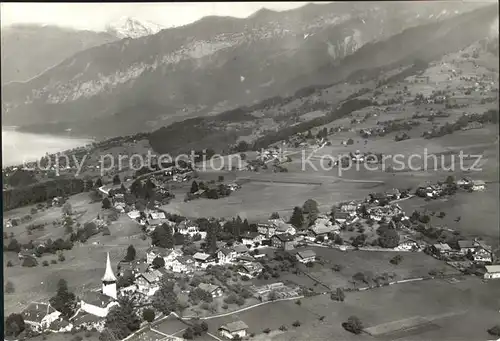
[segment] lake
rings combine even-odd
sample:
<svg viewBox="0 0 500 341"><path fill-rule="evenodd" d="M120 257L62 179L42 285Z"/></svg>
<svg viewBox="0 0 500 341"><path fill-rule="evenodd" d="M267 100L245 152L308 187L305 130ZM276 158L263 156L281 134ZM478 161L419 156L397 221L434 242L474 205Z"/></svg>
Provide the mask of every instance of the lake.
<svg viewBox="0 0 500 341"><path fill-rule="evenodd" d="M83 139L41 134L26 133L17 131L13 128L7 127L2 127L2 163L3 167L22 164L23 162L34 161L38 160L47 153L53 153L74 148L92 142L90 139Z"/></svg>

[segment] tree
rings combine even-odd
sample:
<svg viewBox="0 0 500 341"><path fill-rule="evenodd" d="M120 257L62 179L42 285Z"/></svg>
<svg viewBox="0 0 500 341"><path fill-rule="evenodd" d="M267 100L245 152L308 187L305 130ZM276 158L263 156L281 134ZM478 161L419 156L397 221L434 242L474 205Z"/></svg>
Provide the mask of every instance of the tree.
<svg viewBox="0 0 500 341"><path fill-rule="evenodd" d="M143 320L149 322L149 323L153 322L155 318L155 314L154 310L150 308L145 308L147 309L144 309L142 314L143 318Z"/></svg>
<svg viewBox="0 0 500 341"><path fill-rule="evenodd" d="M124 259L126 262L130 262L134 260L135 260L136 255L136 251L133 245L129 245L127 249L127 253Z"/></svg>
<svg viewBox="0 0 500 341"><path fill-rule="evenodd" d="M165 262L163 258L159 256L158 256L153 260L152 265L154 269L159 269L164 267L165 266Z"/></svg>
<svg viewBox="0 0 500 341"><path fill-rule="evenodd" d="M64 223L65 231L68 235L69 234L73 233L73 223L74 225L73 219L70 215L66 215L64 218L63 225Z"/></svg>
<svg viewBox="0 0 500 341"><path fill-rule="evenodd" d="M68 202L66 202L63 206L61 210L64 215L71 215L72 213L72 207L70 203Z"/></svg>
<svg viewBox="0 0 500 341"><path fill-rule="evenodd" d="M194 180L191 185L190 192L191 193L196 193L199 189L198 183Z"/></svg>
<svg viewBox="0 0 500 341"><path fill-rule="evenodd" d="M331 293L331 299L336 301L343 302L345 299L345 294L342 288L337 288L336 291Z"/></svg>
<svg viewBox="0 0 500 341"><path fill-rule="evenodd" d="M207 229L207 233L205 239L205 243L207 251L212 254L216 252L217 248L217 224L216 222L212 222L208 225Z"/></svg>
<svg viewBox="0 0 500 341"><path fill-rule="evenodd" d="M301 325L300 321L297 320L293 322L292 325L294 327L299 327Z"/></svg>
<svg viewBox="0 0 500 341"><path fill-rule="evenodd" d="M218 182L223 182L224 180L224 176L220 175L218 177Z"/></svg>
<svg viewBox="0 0 500 341"><path fill-rule="evenodd" d="M95 189L96 188L99 188L103 186L103 184L101 178L98 178L94 184Z"/></svg>
<svg viewBox="0 0 500 341"><path fill-rule="evenodd" d="M177 296L173 289L173 283L172 283L165 280L161 282L160 289L153 295L152 302L153 308L161 312L165 315L169 314L177 309L179 305Z"/></svg>
<svg viewBox="0 0 500 341"><path fill-rule="evenodd" d="M4 332L6 336L11 336L16 337L25 330L25 324L23 316L20 314L13 313L8 316L5 322L5 330Z"/></svg>
<svg viewBox="0 0 500 341"><path fill-rule="evenodd" d="M118 174L116 174L113 178L113 185L117 185L121 184L121 180Z"/></svg>
<svg viewBox="0 0 500 341"><path fill-rule="evenodd" d="M106 317L105 326L107 328L111 331L115 338L122 339L126 337L132 333L140 328L140 319L135 312L135 309L133 303L130 299L126 298L122 298L119 302L119 306L112 307Z"/></svg>
<svg viewBox="0 0 500 341"><path fill-rule="evenodd" d="M76 297L73 292L69 292L68 288L67 283L64 279L60 279L58 283L58 288L55 296L52 297L49 301L52 307L60 312L64 317L69 318L74 314L76 307L77 302L76 301Z"/></svg>
<svg viewBox="0 0 500 341"><path fill-rule="evenodd" d="M303 211L301 207L296 206L293 211L292 215L290 219L290 224L291 224L296 228L300 228L303 226L304 222Z"/></svg>
<svg viewBox="0 0 500 341"><path fill-rule="evenodd" d="M496 336L500 336L500 325L496 325L486 331L491 335Z"/></svg>
<svg viewBox="0 0 500 341"><path fill-rule="evenodd" d="M378 240L379 241L379 245L384 248L394 248L398 246L399 244L399 235L396 230L392 229L385 229L380 236Z"/></svg>
<svg viewBox="0 0 500 341"><path fill-rule="evenodd" d="M36 267L38 264L37 260L33 257L26 257L23 259L22 266L25 267Z"/></svg>
<svg viewBox="0 0 500 341"><path fill-rule="evenodd" d="M398 265L403 259L404 258L400 255L396 255L395 257L391 258L390 263L396 265Z"/></svg>
<svg viewBox="0 0 500 341"><path fill-rule="evenodd" d="M318 207L318 205L316 201L312 199L308 199L303 205L302 209L304 214L312 214L317 213L319 212Z"/></svg>
<svg viewBox="0 0 500 341"><path fill-rule="evenodd" d="M163 225L156 227L152 234L151 239L152 237L152 244L159 247L171 249L174 248L175 243L174 240L173 233L171 227L166 224L163 224Z"/></svg>
<svg viewBox="0 0 500 341"><path fill-rule="evenodd" d="M273 212L270 217L270 219L279 219L280 217L279 213L277 212Z"/></svg>
<svg viewBox="0 0 500 341"><path fill-rule="evenodd" d="M453 185L455 184L455 180L454 176L450 175L446 178L445 183L448 185Z"/></svg>
<svg viewBox="0 0 500 341"><path fill-rule="evenodd" d="M102 208L105 209L110 209L112 207L111 202L108 197L105 197L102 201Z"/></svg>
<svg viewBox="0 0 500 341"><path fill-rule="evenodd" d="M194 333L192 328L190 327L188 327L185 331L182 336L185 339L190 340L194 338Z"/></svg>
<svg viewBox="0 0 500 341"><path fill-rule="evenodd" d="M13 283L11 281L7 281L4 288L4 292L8 294L14 293L15 292L15 288Z"/></svg>
<svg viewBox="0 0 500 341"><path fill-rule="evenodd" d="M350 332L355 334L359 334L361 333L363 329L363 325L361 321L358 317L354 316L350 316L347 321L347 322L342 323L342 327L346 330Z"/></svg>

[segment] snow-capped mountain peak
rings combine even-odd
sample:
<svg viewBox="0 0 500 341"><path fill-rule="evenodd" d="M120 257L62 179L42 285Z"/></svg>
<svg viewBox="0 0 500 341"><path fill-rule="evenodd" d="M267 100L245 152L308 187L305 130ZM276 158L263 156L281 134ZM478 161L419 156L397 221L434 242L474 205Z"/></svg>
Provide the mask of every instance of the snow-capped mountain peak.
<svg viewBox="0 0 500 341"><path fill-rule="evenodd" d="M139 20L134 18L128 17L122 17L122 18L107 25L106 30L107 32L115 35L120 38L138 38L144 36L155 34L161 30L166 28L158 24L152 22Z"/></svg>

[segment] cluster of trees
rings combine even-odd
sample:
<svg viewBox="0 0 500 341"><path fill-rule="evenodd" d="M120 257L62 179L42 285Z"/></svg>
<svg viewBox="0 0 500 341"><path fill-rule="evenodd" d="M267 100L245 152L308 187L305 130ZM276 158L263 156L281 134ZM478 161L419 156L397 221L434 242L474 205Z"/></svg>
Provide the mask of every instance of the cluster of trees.
<svg viewBox="0 0 500 341"><path fill-rule="evenodd" d="M105 326L108 331L112 334L115 339L121 340L140 328L141 320L135 311L137 310L132 300L126 297L120 299L119 306L112 307L106 317Z"/></svg>
<svg viewBox="0 0 500 341"><path fill-rule="evenodd" d="M208 332L208 325L205 321L201 321L197 319L195 320L190 321L190 327L187 328L183 334L182 337L187 340L190 340L199 336L200 336L205 333Z"/></svg>
<svg viewBox="0 0 500 341"><path fill-rule="evenodd" d="M13 313L6 317L6 319L4 325L5 330L4 331L5 336L10 337L16 337L20 335L26 328L26 325L23 317L21 314Z"/></svg>
<svg viewBox="0 0 500 341"><path fill-rule="evenodd" d="M313 224L317 217L319 213L318 203L314 199L309 199L304 202L303 207L295 206L292 215L290 218L289 223L293 226L298 229L304 229L305 225L309 226Z"/></svg>
<svg viewBox="0 0 500 341"><path fill-rule="evenodd" d="M186 201L191 200L195 198L194 194L200 190L206 191L200 196L210 199L217 199L231 195L231 191L227 185L221 183L213 188L209 186L203 182L199 182L193 181L189 192L186 197Z"/></svg>
<svg viewBox="0 0 500 341"><path fill-rule="evenodd" d="M152 241L152 245L160 247L169 249L173 249L175 245L173 230L168 224L165 223L160 226L156 227L151 236Z"/></svg>
<svg viewBox="0 0 500 341"><path fill-rule="evenodd" d="M170 314L170 313L179 309L179 304L177 296L174 291L174 283L167 278L163 277L158 290L154 295L152 299L152 304L154 309L166 315Z"/></svg>
<svg viewBox="0 0 500 341"><path fill-rule="evenodd" d="M85 181L74 177L62 178L59 178L43 182L36 183L26 186L8 189L3 192L3 205L4 211L24 206L41 202L45 202L49 199L60 196L69 196L83 192L86 190Z"/></svg>
<svg viewBox="0 0 500 341"><path fill-rule="evenodd" d="M362 322L358 317L354 316L350 316L346 322L342 323L342 327L346 330L354 334L361 334L364 328Z"/></svg>
<svg viewBox="0 0 500 341"><path fill-rule="evenodd" d="M405 140L410 139L410 136L408 134L404 133L401 136L397 134L394 139L395 139L396 143L397 142Z"/></svg>
<svg viewBox="0 0 500 341"><path fill-rule="evenodd" d="M386 248L394 248L398 246L399 244L399 235L397 231L389 226L388 224L384 224L377 229L377 234L379 234L378 242L381 247Z"/></svg>
<svg viewBox="0 0 500 341"><path fill-rule="evenodd" d="M60 279L58 283L58 288L55 296L51 297L49 301L51 306L62 314L65 318L69 318L74 315L77 306L77 302L75 294L69 291L67 283L65 279Z"/></svg>
<svg viewBox="0 0 500 341"><path fill-rule="evenodd" d="M498 109L491 109L481 114L463 115L454 123L447 122L438 129L434 129L430 132L424 132L422 136L423 137L428 139L442 136L454 133L454 132L466 127L469 123L477 122L482 124L489 123L498 124Z"/></svg>

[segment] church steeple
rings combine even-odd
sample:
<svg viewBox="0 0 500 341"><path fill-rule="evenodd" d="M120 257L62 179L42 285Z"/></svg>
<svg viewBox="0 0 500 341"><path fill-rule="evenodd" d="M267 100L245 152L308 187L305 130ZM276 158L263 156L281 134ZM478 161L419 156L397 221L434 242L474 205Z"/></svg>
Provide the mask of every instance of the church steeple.
<svg viewBox="0 0 500 341"><path fill-rule="evenodd" d="M102 277L102 281L105 282L112 282L116 281L116 277L115 276L112 269L109 254L109 252L107 252L107 257L106 268L104 276Z"/></svg>
<svg viewBox="0 0 500 341"><path fill-rule="evenodd" d="M116 278L113 272L111 265L109 254L109 251L107 254L107 258L105 274L102 278L102 293L106 295L115 299L117 298L116 282Z"/></svg>

